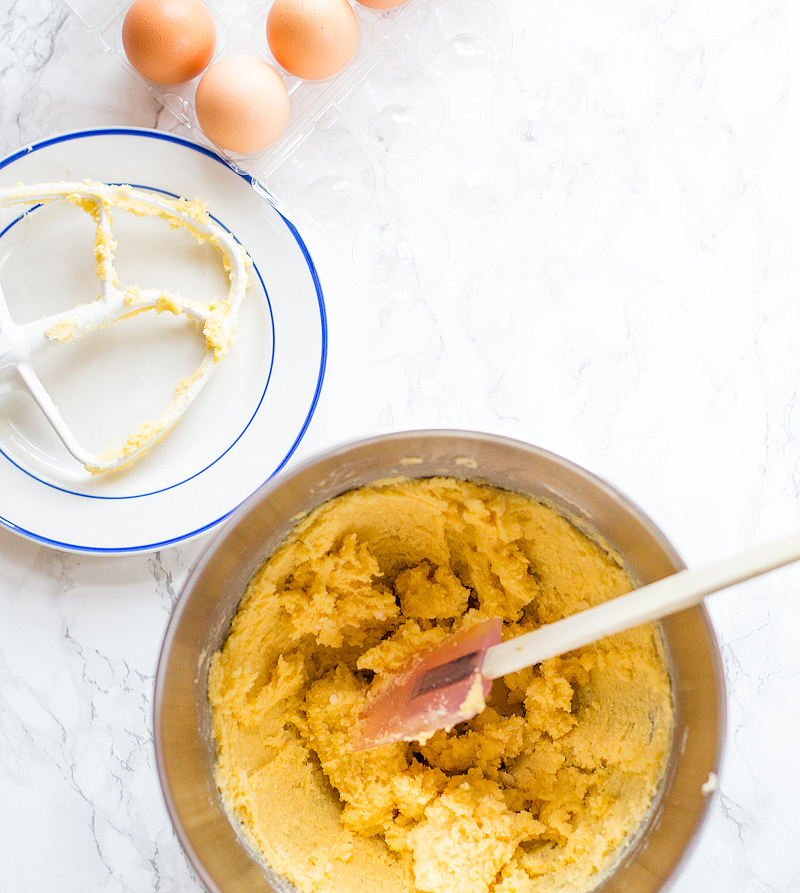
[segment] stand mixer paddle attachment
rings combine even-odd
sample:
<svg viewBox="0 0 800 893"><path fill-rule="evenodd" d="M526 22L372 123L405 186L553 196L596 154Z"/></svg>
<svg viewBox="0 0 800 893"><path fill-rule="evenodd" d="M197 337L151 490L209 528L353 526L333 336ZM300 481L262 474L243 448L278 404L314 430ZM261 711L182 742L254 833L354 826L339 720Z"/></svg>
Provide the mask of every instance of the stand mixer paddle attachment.
<svg viewBox="0 0 800 893"><path fill-rule="evenodd" d="M213 220L198 201L173 200L126 185L111 185L86 181L15 187L0 190L0 208L27 206L26 214L45 202L65 200L87 212L95 221L95 270L101 289L97 299L20 326L14 322L0 288L0 399L11 390L24 389L32 397L71 455L92 474L121 469L143 456L151 446L167 434L200 393L219 362L231 347L240 308L249 284L247 252L231 233ZM203 361L192 375L178 383L171 401L156 418L145 422L129 434L124 444L94 453L81 446L33 368L32 361L54 342L69 344L99 328L148 310L186 316L200 324L205 346ZM112 231L111 209L143 217L158 217L191 233L200 243L207 242L219 250L229 283L229 293L224 300L204 303L157 289L141 289L137 286L121 286L114 268L115 240Z"/></svg>

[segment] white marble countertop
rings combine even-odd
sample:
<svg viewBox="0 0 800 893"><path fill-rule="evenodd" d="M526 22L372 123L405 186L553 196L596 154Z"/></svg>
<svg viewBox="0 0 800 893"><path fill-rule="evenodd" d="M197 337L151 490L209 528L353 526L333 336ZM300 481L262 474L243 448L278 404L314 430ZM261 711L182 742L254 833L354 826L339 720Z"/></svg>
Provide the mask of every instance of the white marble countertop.
<svg viewBox="0 0 800 893"><path fill-rule="evenodd" d="M395 312L322 253L317 259L326 299L330 336L328 366L321 401L295 459L368 432L429 426L486 429L527 440L566 456L617 485L660 525L690 566L720 558L749 544L800 528L800 310L797 265L800 137L796 89L800 19L794 0L641 0L658 23L657 40L641 66L614 80L589 84L589 115L579 139L538 171L540 177L416 306ZM161 800L152 747L151 693L161 637L183 581L205 539L144 555L105 557L57 552L0 528L0 848L4 892L201 890L181 851ZM718 796L697 848L673 889L677 892L792 893L800 889L798 833L800 722L800 567L791 567L708 599L728 684L729 733ZM0 155L61 131L110 125L182 129L56 0L0 0ZM579 10L578 0L503 0L548 19Z"/></svg>

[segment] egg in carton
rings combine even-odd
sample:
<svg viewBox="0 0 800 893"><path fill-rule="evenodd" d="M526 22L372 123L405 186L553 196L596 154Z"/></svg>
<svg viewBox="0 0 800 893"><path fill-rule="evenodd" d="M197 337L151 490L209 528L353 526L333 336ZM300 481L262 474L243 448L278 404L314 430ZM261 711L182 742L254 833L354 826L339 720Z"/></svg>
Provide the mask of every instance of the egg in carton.
<svg viewBox="0 0 800 893"><path fill-rule="evenodd" d="M332 258L344 259L367 286L393 310L408 311L430 290L465 251L552 163L552 155L567 146L582 129L590 108L591 88L635 69L655 43L657 15L648 0L411 0L398 4L392 0L343 0L358 22L355 38L338 35L347 61L328 77L300 77L301 66L267 39L270 15L276 5L309 7L308 0L204 0L216 26L216 44L206 72L176 87L159 85L141 77L129 64L122 38L128 0L109 5L105 0L62 0L200 142L217 151L270 202L303 230L305 238ZM223 63L246 59L275 71L288 98L284 123L269 144L248 152L228 148L203 130L197 108L203 78Z"/></svg>

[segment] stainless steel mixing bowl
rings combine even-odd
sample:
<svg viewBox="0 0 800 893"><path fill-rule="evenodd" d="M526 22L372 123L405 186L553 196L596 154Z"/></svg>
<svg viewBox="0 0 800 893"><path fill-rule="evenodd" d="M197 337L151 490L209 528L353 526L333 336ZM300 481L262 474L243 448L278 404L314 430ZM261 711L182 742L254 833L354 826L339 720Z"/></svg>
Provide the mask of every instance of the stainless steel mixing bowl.
<svg viewBox="0 0 800 893"><path fill-rule="evenodd" d="M638 508L606 483L564 459L536 447L491 435L432 430L377 437L336 448L266 483L233 516L213 540L189 576L169 623L158 668L155 692L155 744L162 789L175 829L196 872L212 893L281 893L294 889L260 862L230 823L213 778L214 751L206 687L209 658L220 647L248 580L294 525L298 515L343 492L378 479L399 475L415 478L442 475L478 480L545 500L624 557L630 575L637 584L650 583L685 566L666 538ZM724 731L725 693L719 653L705 609L695 608L673 615L662 623L675 699L675 731L667 770L653 812L610 876L597 889L607 893L654 893L665 888L691 850L709 805L708 779L718 771Z"/></svg>

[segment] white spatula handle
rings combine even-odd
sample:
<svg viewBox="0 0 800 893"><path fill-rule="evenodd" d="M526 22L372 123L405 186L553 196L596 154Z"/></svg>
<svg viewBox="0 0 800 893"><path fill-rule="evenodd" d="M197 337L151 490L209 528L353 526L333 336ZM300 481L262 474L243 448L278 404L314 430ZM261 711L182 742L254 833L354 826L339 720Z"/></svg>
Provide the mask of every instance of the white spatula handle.
<svg viewBox="0 0 800 893"><path fill-rule="evenodd" d="M702 568L680 571L661 580L489 648L484 659L482 674L486 679L494 679L594 642L604 637L665 616L700 603L705 596L800 559L800 532L751 548L717 563Z"/></svg>

